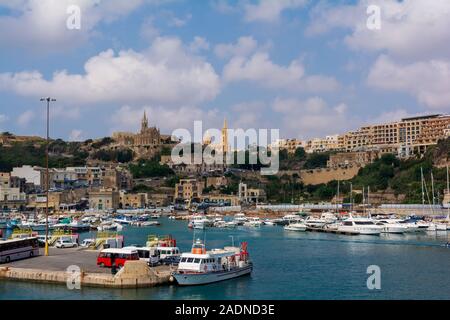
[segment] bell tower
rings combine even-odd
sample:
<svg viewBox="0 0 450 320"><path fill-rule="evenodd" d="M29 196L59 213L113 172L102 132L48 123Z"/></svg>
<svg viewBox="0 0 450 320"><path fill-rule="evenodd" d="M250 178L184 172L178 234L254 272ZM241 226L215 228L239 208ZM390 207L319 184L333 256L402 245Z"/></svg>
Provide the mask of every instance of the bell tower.
<svg viewBox="0 0 450 320"><path fill-rule="evenodd" d="M228 140L228 129L226 117L224 120L224 124L222 130L222 138L221 145L223 154L224 154L228 153L229 149Z"/></svg>
<svg viewBox="0 0 450 320"><path fill-rule="evenodd" d="M147 131L146 130L148 127L148 121L145 110L144 113L141 123L141 132Z"/></svg>

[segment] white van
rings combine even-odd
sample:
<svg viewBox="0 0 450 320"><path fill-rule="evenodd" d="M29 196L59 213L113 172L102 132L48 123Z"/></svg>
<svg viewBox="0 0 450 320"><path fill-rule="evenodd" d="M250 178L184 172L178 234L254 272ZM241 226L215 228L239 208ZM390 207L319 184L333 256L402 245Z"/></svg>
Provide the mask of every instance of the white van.
<svg viewBox="0 0 450 320"><path fill-rule="evenodd" d="M150 265L154 265L158 264L160 259L158 250L156 248L152 247L143 247L129 246L122 249L136 250L138 252L139 260L141 260L145 261Z"/></svg>
<svg viewBox="0 0 450 320"><path fill-rule="evenodd" d="M71 240L73 239L67 238L59 238L56 243L55 246L57 248L71 248L76 247L79 245L75 242Z"/></svg>
<svg viewBox="0 0 450 320"><path fill-rule="evenodd" d="M167 257L181 256L181 253L178 247L157 247L157 251L159 252L160 259L164 259Z"/></svg>

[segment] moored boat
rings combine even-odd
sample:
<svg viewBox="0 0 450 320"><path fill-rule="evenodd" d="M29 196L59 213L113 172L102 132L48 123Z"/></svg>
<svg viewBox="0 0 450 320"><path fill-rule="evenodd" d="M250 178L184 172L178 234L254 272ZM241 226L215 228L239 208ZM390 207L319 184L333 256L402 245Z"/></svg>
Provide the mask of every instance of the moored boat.
<svg viewBox="0 0 450 320"><path fill-rule="evenodd" d="M285 226L284 229L284 230L291 231L299 231L301 232L306 231L307 227L304 223L298 222L297 223L293 223Z"/></svg>
<svg viewBox="0 0 450 320"><path fill-rule="evenodd" d="M253 268L253 265L249 258L247 250L247 243L243 242L240 247L226 247L222 249L214 249L210 251L206 251L205 245L199 239L193 244L191 252L182 254L177 271L171 273L171 280L176 282L180 285L184 286L191 285L202 285L226 280L250 274Z"/></svg>

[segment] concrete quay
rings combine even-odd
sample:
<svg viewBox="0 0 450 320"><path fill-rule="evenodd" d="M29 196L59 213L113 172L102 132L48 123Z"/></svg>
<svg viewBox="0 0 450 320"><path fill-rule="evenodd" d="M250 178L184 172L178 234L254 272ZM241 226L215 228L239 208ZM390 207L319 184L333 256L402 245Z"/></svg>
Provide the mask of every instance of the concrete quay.
<svg viewBox="0 0 450 320"><path fill-rule="evenodd" d="M65 285L74 281L79 281L81 286L120 288L132 288L151 287L159 285L169 284L170 272L170 266L148 267L144 261L130 261L126 262L124 267L113 276L110 269L97 267L95 261L98 252L73 249L53 249L48 257L42 255L37 257L16 261L6 264L0 265L0 279L5 279L23 281L49 283L57 283ZM71 266L76 266L81 271L77 274L66 270Z"/></svg>

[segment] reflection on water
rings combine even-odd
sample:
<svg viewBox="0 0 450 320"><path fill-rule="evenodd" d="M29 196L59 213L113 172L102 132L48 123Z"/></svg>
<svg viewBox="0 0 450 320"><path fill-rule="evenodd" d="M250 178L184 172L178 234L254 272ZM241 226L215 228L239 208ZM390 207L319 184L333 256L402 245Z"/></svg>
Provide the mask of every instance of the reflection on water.
<svg viewBox="0 0 450 320"><path fill-rule="evenodd" d="M84 288L80 290L69 290L63 285L32 284L23 282L0 281L0 299L199 299L353 299L448 299L450 295L450 277L447 276L450 269L450 249L443 246L449 239L448 232L423 232L415 234L383 234L379 236L350 236L321 233L299 232L288 232L277 226L263 226L259 228L211 229L205 232L189 230L185 221L161 219L161 227L126 227L123 232L126 244L144 244L149 234L172 234L177 240L177 244L183 252L189 250L194 237L205 239L208 248L221 247L231 244L231 235L237 245L240 241L248 241L250 254L254 264L254 272L249 276L209 285L192 287L162 286L153 288L125 289ZM382 291L369 291L366 286L367 276L366 271L368 266L374 264L380 266L382 274ZM92 237L92 233L81 234L81 239Z"/></svg>

